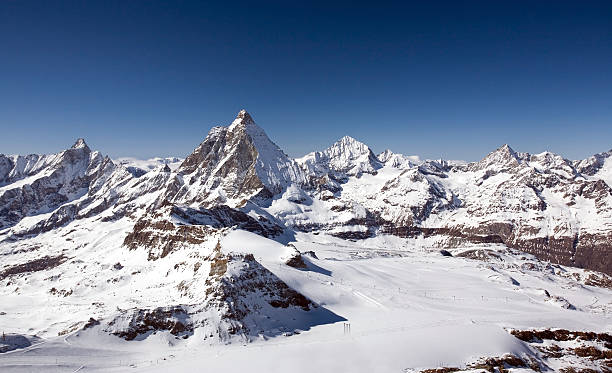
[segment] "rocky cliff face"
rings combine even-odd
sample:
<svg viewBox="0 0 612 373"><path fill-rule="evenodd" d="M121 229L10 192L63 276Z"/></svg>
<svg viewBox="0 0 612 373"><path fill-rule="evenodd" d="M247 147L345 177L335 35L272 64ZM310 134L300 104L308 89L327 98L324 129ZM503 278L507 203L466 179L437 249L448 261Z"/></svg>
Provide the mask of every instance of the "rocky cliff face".
<svg viewBox="0 0 612 373"><path fill-rule="evenodd" d="M53 155L36 155L8 157L4 156L0 157L0 163L5 166L2 170L2 177L6 185L0 188L0 229L13 226L20 222L25 217L51 213L51 220L59 224L66 219L68 215L73 215L77 208L68 206L72 201L76 201L84 197L91 196L104 187L109 175L114 171L114 165L110 159L103 157L100 153L91 151L83 139L79 139L71 148ZM58 224L52 224L47 228L51 229Z"/></svg>
<svg viewBox="0 0 612 373"><path fill-rule="evenodd" d="M246 199L268 199L293 183L302 185L306 183L305 175L295 162L287 157L267 136L262 129L258 127L248 113L243 109L229 127L214 127L205 140L185 160L178 169L178 176L164 195L165 199L173 202L186 204L195 203L206 206L221 204L235 205Z"/></svg>

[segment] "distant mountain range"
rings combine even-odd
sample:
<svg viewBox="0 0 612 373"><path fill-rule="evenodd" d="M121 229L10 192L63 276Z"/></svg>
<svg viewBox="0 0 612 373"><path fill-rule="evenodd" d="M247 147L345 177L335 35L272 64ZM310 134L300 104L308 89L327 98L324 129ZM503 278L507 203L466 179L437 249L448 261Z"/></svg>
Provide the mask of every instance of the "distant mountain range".
<svg viewBox="0 0 612 373"><path fill-rule="evenodd" d="M340 238L358 240L383 234L419 239L428 247L451 248L480 243L500 244L527 252L550 262L612 273L612 152L600 153L583 160L572 161L548 152L537 154L520 153L505 145L485 156L480 162L467 163L427 160L395 154L389 150L377 155L365 144L346 136L323 151L292 160L274 143L243 109L228 127L213 127L203 142L185 159L171 158L143 161L127 158L112 160L89 148L81 138L69 149L53 155L0 156L0 239L3 243L26 242L41 234L82 222L77 229L87 229L90 221L98 225L123 219L131 221L125 233L131 247L147 246L148 242L131 240L139 231L181 219L181 227L187 231L192 227L240 227L279 241L301 231L327 233ZM171 236L157 232L160 245L170 250L174 246ZM153 257L166 253L151 253Z"/></svg>

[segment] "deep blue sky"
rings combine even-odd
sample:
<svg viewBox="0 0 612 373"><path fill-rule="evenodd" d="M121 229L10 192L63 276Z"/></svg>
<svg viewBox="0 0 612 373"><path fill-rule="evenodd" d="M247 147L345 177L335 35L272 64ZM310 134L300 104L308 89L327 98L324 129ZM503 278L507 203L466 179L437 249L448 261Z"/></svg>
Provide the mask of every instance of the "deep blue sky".
<svg viewBox="0 0 612 373"><path fill-rule="evenodd" d="M612 148L612 1L460 1L393 4L382 1L368 3L262 2L120 1L46 1L3 0L0 7L0 153L56 152L71 145L76 137L85 137L90 146L112 156L187 155L206 135L212 125L228 124L242 107L246 108L274 141L293 157L324 148L346 133L367 143L377 152L389 148L397 152L435 158L476 160L505 142L520 151L539 152L547 149L575 159Z"/></svg>

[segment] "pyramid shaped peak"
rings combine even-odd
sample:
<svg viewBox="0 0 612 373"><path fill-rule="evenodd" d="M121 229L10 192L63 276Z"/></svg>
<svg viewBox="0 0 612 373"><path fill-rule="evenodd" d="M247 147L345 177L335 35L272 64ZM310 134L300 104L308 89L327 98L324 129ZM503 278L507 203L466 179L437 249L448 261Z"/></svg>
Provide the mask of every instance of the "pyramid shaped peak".
<svg viewBox="0 0 612 373"><path fill-rule="evenodd" d="M484 159L497 158L501 157L504 158L519 158L517 153L507 144L504 144L498 148L488 154Z"/></svg>
<svg viewBox="0 0 612 373"><path fill-rule="evenodd" d="M71 149L81 149L81 148L90 150L83 138L78 138L72 146Z"/></svg>
<svg viewBox="0 0 612 373"><path fill-rule="evenodd" d="M255 125L255 123L251 115L244 109L240 110L236 117L229 127L230 131L237 127L237 126L244 125L242 126L251 125Z"/></svg>
<svg viewBox="0 0 612 373"><path fill-rule="evenodd" d="M364 143L352 137L347 135L348 136L344 136L334 143L330 148L339 148L337 147L352 149L362 151L370 151L370 148Z"/></svg>
<svg viewBox="0 0 612 373"><path fill-rule="evenodd" d="M241 110L229 127L216 127L212 128L205 140L190 154L176 171L184 176L192 174L200 180L204 180L202 187L203 194L195 198L201 202L221 201L225 203L234 198L242 200L254 193L263 193L257 198L280 192L290 184L304 184L307 180L299 166L284 153L277 145L273 143L261 128L257 126L246 110Z"/></svg>
<svg viewBox="0 0 612 373"><path fill-rule="evenodd" d="M302 162L311 164L311 166L320 170L327 170L340 173L340 177L359 175L366 173L375 173L382 165L370 148L365 144L357 140L350 136L344 136L328 148L321 152L312 153L303 158Z"/></svg>
<svg viewBox="0 0 612 373"><path fill-rule="evenodd" d="M372 163L380 163L371 149L366 144L361 142L350 136L344 136L322 152L320 153L329 159L340 159L356 159L363 156L370 159Z"/></svg>
<svg viewBox="0 0 612 373"><path fill-rule="evenodd" d="M251 120L251 121L253 120L251 116L246 110L247 109L241 109L238 114L236 118L236 119Z"/></svg>
<svg viewBox="0 0 612 373"><path fill-rule="evenodd" d="M498 167L517 166L522 163L523 159L526 154L523 153L519 154L512 149L508 144L505 144L500 147L494 151L493 151L480 161L476 163L475 169L483 169L491 167Z"/></svg>
<svg viewBox="0 0 612 373"><path fill-rule="evenodd" d="M498 151L512 153L517 153L507 144L505 144L503 145L496 150Z"/></svg>
<svg viewBox="0 0 612 373"><path fill-rule="evenodd" d="M519 157L518 153L513 150L508 144L504 144L487 155L485 158L498 157L514 158L518 159Z"/></svg>
<svg viewBox="0 0 612 373"><path fill-rule="evenodd" d="M346 135L339 140L339 142L348 143L361 143L361 142L350 136Z"/></svg>

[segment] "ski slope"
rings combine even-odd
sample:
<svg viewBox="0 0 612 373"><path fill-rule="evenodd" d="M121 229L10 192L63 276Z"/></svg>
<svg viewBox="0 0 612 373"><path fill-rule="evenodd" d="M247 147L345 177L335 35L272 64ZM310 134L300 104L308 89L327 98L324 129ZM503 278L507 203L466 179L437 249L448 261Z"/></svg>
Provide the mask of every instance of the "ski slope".
<svg viewBox="0 0 612 373"><path fill-rule="evenodd" d="M482 356L494 356L506 353L529 353L529 347L508 333L505 328L530 328L551 327L583 330L612 331L612 324L609 316L612 300L611 290L582 285L571 279L548 271L524 271L520 264L535 262L531 257L500 254L503 261L486 262L458 257L445 257L424 247L406 249L402 241L392 236L353 242L322 235L299 234L293 245L302 252L313 251L319 259L304 255L307 265L306 271L290 267L282 261L289 253L288 247L245 231L232 231L221 240L222 247L229 252L253 253L256 259L290 286L320 305L343 317L346 321L315 326L305 332L294 331L274 338L246 343L212 344L193 338L178 340L163 332L151 335L143 341L129 342L90 329L61 337L48 336L29 347L0 355L0 369L4 372L87 372L91 371L126 372L207 371L242 372L270 371L319 372L394 372L447 365L461 365ZM28 300L3 297L2 310L8 313L27 308ZM544 289L552 296L562 294L576 309L565 309L545 295ZM22 326L5 323L0 315L1 326L9 333L24 330ZM343 323L350 323L351 333L345 333ZM553 270L559 273L566 269L556 266Z"/></svg>

